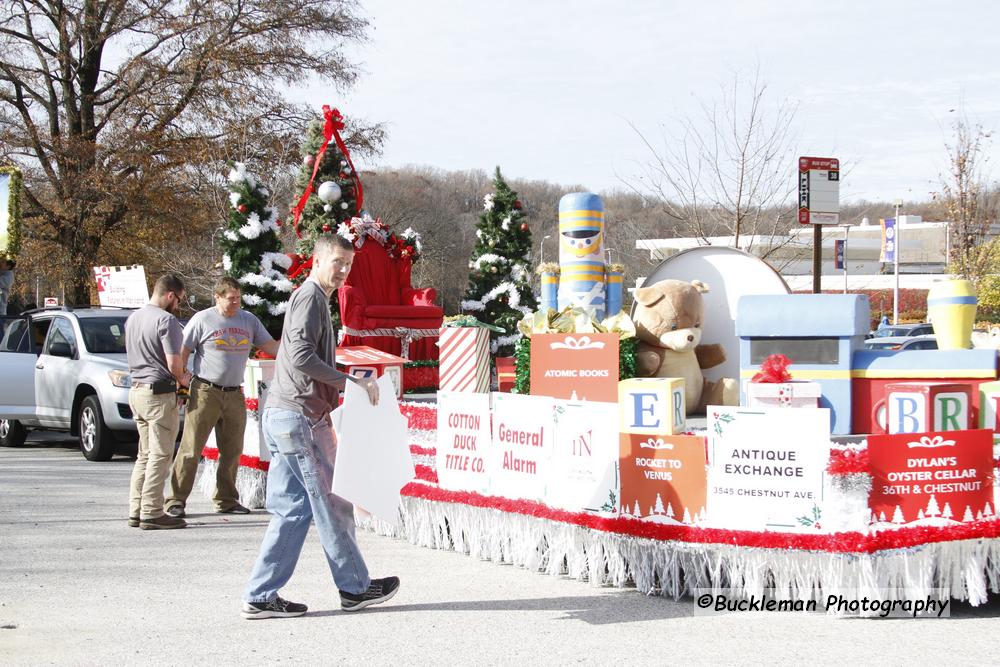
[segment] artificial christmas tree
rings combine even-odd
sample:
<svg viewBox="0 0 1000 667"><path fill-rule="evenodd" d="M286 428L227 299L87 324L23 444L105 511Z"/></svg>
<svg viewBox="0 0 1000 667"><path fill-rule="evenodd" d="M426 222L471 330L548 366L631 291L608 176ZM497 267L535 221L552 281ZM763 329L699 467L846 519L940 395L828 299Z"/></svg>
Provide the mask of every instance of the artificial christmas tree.
<svg viewBox="0 0 1000 667"><path fill-rule="evenodd" d="M307 264L317 237L322 234L338 233L342 226L358 216L364 201L362 184L355 170L348 151L339 134L344 127L343 118L337 110L324 107L324 118L309 125L300 150L304 160L296 183L302 195L292 211L295 232L299 240L296 249L299 255ZM292 270L293 277L300 281L308 277L308 264Z"/></svg>
<svg viewBox="0 0 1000 667"><path fill-rule="evenodd" d="M536 301L531 286L532 273L529 267L531 243L531 236L522 205L515 192L510 189L497 166L493 183L495 192L484 196L484 209L477 227L477 239L470 263L469 286L461 303L462 310L470 313L480 321L502 328L505 333L491 333L491 352L498 356L509 356L513 354L515 344L521 337L516 325L521 318L536 309Z"/></svg>
<svg viewBox="0 0 1000 667"><path fill-rule="evenodd" d="M282 244L277 234L281 224L275 211L267 206L269 191L252 175L247 173L243 164L235 163L228 176L230 207L228 225L222 230L220 244L223 254L223 267L226 273L236 279L241 285L243 308L258 317L273 337L279 338L287 302L294 286L285 273L292 261L282 251Z"/></svg>

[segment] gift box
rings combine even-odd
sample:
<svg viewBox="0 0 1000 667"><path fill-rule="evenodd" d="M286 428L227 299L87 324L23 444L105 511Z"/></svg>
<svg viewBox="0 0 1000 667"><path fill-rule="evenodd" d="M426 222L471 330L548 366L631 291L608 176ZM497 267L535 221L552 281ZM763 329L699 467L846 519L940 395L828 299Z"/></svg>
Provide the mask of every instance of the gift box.
<svg viewBox="0 0 1000 667"><path fill-rule="evenodd" d="M498 391L509 393L513 390L516 383L516 365L514 357L496 357L495 361L497 373L497 377Z"/></svg>
<svg viewBox="0 0 1000 667"><path fill-rule="evenodd" d="M439 361L439 390L444 391L486 393L490 387L490 331L483 327L445 327L440 330L439 344L440 348Z"/></svg>
<svg viewBox="0 0 1000 667"><path fill-rule="evenodd" d="M746 385L747 407L818 407L818 401L821 395L821 387L818 382L806 381L792 381L777 383L759 383L751 382Z"/></svg>

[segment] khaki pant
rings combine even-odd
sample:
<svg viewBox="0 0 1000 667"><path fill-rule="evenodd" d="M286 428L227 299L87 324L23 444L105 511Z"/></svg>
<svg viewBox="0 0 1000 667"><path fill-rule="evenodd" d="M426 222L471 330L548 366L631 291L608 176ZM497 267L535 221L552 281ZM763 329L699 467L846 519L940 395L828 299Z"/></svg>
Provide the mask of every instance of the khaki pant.
<svg viewBox="0 0 1000 667"><path fill-rule="evenodd" d="M245 400L242 391L225 391L196 380L191 385L182 439L173 467L170 480L170 491L166 501L166 507L177 505L184 507L194 485L200 459L210 433L214 429L219 453L214 500L215 509L219 511L229 509L239 503L239 495L236 485L236 478L243 449L245 428L247 419Z"/></svg>
<svg viewBox="0 0 1000 667"><path fill-rule="evenodd" d="M172 392L154 395L149 387L140 388L134 387L129 390L129 402L139 434L138 456L131 476L129 506L129 517L139 517L143 520L158 518L164 514L163 495L165 482L168 476L179 426L179 411L176 394Z"/></svg>

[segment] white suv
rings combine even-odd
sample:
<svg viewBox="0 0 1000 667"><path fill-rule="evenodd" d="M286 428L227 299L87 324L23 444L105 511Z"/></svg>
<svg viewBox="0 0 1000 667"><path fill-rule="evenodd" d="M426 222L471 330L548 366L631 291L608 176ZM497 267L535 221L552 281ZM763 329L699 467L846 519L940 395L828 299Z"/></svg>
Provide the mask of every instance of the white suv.
<svg viewBox="0 0 1000 667"><path fill-rule="evenodd" d="M130 380L125 350L125 322L132 310L96 307L79 309L62 308L29 311L20 315L0 318L0 446L21 446L25 441L28 429L39 428L67 431L79 437L82 454L91 461L106 461L118 452L135 455L137 430L128 401Z"/></svg>

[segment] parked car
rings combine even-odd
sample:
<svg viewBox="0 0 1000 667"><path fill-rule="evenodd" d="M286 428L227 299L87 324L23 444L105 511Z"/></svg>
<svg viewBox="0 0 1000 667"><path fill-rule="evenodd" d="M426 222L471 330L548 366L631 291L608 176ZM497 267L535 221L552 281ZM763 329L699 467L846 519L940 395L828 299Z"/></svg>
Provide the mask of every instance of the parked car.
<svg viewBox="0 0 1000 667"><path fill-rule="evenodd" d="M887 325L881 327L872 333L872 338L901 337L908 337L930 335L934 333L932 323L916 323L914 324Z"/></svg>
<svg viewBox="0 0 1000 667"><path fill-rule="evenodd" d="M938 350L938 345L934 335L922 335L918 336L897 336L874 338L866 340L864 344L866 349L887 350Z"/></svg>
<svg viewBox="0 0 1000 667"><path fill-rule="evenodd" d="M28 311L15 317L0 318L0 419L0 446L18 446L24 443L29 429L39 428L66 431L79 437L82 454L91 461L109 460L117 451L135 454L137 430L128 401L128 393L131 383L125 351L125 321L133 310L95 307L79 309L61 308Z"/></svg>

